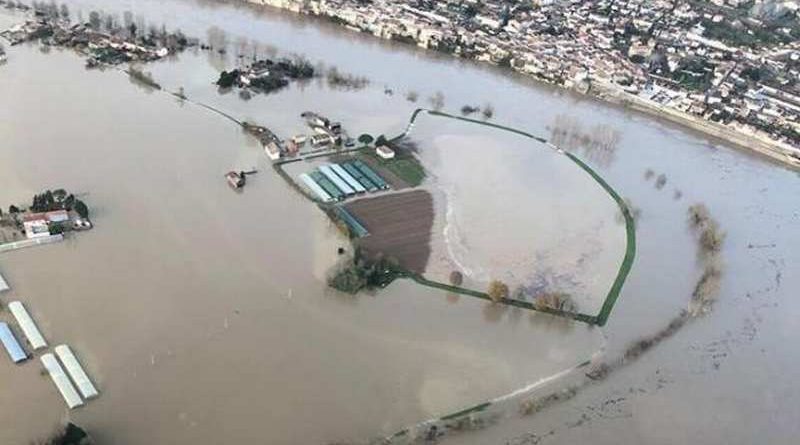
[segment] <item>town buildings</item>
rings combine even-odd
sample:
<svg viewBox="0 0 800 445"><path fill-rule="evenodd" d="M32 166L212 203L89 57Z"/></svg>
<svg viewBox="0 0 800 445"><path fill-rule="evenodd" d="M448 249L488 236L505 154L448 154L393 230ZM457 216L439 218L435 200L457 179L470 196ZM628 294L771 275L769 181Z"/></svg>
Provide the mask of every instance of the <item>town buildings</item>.
<svg viewBox="0 0 800 445"><path fill-rule="evenodd" d="M501 66L548 82L622 103L640 103L644 109L660 109L685 120L711 123L716 128L759 139L800 163L800 29L797 2L770 0L716 0L712 2L678 2L670 0L560 0L502 1L452 0L245 0L253 3L323 17L356 31Z"/></svg>

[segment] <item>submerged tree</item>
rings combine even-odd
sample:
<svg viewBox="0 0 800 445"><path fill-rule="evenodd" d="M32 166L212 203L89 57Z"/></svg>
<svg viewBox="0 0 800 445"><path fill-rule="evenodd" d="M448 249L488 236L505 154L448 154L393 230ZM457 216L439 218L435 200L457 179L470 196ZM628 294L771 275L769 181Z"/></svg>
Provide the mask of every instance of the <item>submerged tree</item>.
<svg viewBox="0 0 800 445"><path fill-rule="evenodd" d="M509 289L508 285L503 282L499 280L492 280L489 285L487 293L493 302L497 303L508 297L509 293Z"/></svg>
<svg viewBox="0 0 800 445"><path fill-rule="evenodd" d="M374 139L371 135L364 133L366 134L362 134L358 137L358 141L365 145L368 145L374 141Z"/></svg>
<svg viewBox="0 0 800 445"><path fill-rule="evenodd" d="M441 91L437 91L434 95L429 98L428 100L433 110L437 111L441 111L444 107L445 103L445 96Z"/></svg>

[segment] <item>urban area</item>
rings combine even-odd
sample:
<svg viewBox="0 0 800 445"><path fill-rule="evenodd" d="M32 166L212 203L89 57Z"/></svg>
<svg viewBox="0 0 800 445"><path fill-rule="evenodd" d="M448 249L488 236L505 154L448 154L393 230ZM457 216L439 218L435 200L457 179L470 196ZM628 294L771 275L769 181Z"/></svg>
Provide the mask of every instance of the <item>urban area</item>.
<svg viewBox="0 0 800 445"><path fill-rule="evenodd" d="M450 0L245 0L301 13L324 17L353 30L504 67L538 79L660 115L711 134L750 147L788 163L800 163L800 27L797 2L784 1L722 0L707 1L651 0L556 1L552 0L508 1ZM753 147L755 138L764 146Z"/></svg>

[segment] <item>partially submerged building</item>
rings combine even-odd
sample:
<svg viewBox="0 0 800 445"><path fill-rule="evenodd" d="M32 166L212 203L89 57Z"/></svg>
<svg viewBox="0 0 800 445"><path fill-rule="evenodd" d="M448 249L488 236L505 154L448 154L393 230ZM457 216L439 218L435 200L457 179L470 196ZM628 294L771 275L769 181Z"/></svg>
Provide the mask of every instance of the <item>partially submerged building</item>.
<svg viewBox="0 0 800 445"><path fill-rule="evenodd" d="M51 352L43 355L40 359L45 368L70 409L83 405L83 401L61 366L55 357Z"/></svg>
<svg viewBox="0 0 800 445"><path fill-rule="evenodd" d="M9 356L14 363L22 362L29 357L14 335L7 323L3 322L0 322L0 339Z"/></svg>
<svg viewBox="0 0 800 445"><path fill-rule="evenodd" d="M18 301L9 303L8 307L27 339L29 343L34 350L38 350L46 347L47 343L38 328L34 321L22 303Z"/></svg>
<svg viewBox="0 0 800 445"><path fill-rule="evenodd" d="M99 393L68 345L59 345L54 348L56 354L61 361L80 392L84 399L90 399L98 396Z"/></svg>
<svg viewBox="0 0 800 445"><path fill-rule="evenodd" d="M264 150L268 157L272 160L278 160L281 156L281 149L275 141L272 141L264 145Z"/></svg>
<svg viewBox="0 0 800 445"><path fill-rule="evenodd" d="M57 223L65 223L71 220L69 214L66 210L55 210L55 211L25 214L22 218L24 231L28 239L44 238L50 236L50 224Z"/></svg>
<svg viewBox="0 0 800 445"><path fill-rule="evenodd" d="M0 275L0 292L4 292L10 290L10 288L8 284L5 280L1 274Z"/></svg>

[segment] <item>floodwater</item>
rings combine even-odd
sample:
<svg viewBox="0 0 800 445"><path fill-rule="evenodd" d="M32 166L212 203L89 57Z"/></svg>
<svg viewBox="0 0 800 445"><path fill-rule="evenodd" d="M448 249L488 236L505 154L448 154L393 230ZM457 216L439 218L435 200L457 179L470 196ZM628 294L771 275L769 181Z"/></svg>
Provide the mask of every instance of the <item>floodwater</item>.
<svg viewBox="0 0 800 445"><path fill-rule="evenodd" d="M325 275L343 242L321 213L273 175L259 147L230 122L216 114L138 87L116 71L85 71L81 60L69 52L42 53L31 45L9 48L9 62L0 68L0 203L22 202L41 189L63 187L83 195L94 211L95 228L64 243L2 255L0 269L13 288L2 301L23 300L51 344L69 343L100 388L101 397L70 413L36 360L17 366L0 360L0 443L22 444L43 436L65 417L89 429L100 443L324 443L373 437L525 387L584 360L605 344L608 355L618 354L632 340L657 330L686 305L701 271L694 237L686 225L686 208L703 201L727 233L718 301L711 313L694 321L647 355L568 402L532 417L519 417L513 409L496 426L454 437L452 443L533 443L539 435L554 443L789 443L797 434L800 354L792 341L798 331L800 263L800 178L797 173L658 121L517 79L497 70L379 41L288 13L193 0L71 0L72 13L101 9L119 14L128 9L149 22L205 39L211 26L224 30L232 43L244 38L373 79L372 87L359 92L331 90L315 83L242 102L235 94L221 95L211 86L221 68L234 66L235 58L196 52L146 67L165 88L213 105L241 119L257 120L285 138L303 129L298 113L311 109L336 118L354 133L397 134L404 128L410 111L441 90L447 111L492 102L496 121L545 136L557 115L573 116L589 127L602 123L622 134L612 160L599 172L639 210L637 261L608 324L602 330L492 307L466 297L457 299L401 281L373 296L345 297L325 289ZM227 170L258 167L242 194L232 192L221 177ZM648 168L668 178L660 190L644 174ZM2 11L0 25L6 26L23 17ZM410 90L420 93L417 104L404 99Z"/></svg>
<svg viewBox="0 0 800 445"><path fill-rule="evenodd" d="M541 143L513 133L459 120L422 114L410 134L432 176L429 181L440 197L441 243L435 245L434 262L444 257L468 279L469 286L484 289L493 278L501 280L529 297L544 292L563 292L569 294L580 312L595 315L602 305L624 255L625 247L625 226L618 218L620 212L615 201L587 174L564 155ZM447 277L436 264L431 264L431 274Z"/></svg>

